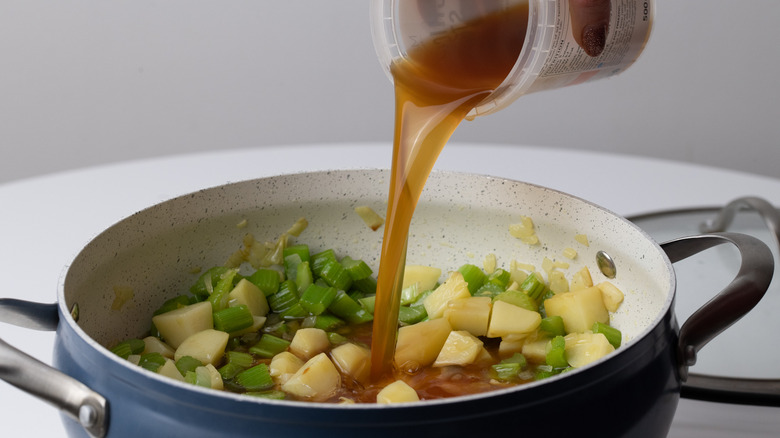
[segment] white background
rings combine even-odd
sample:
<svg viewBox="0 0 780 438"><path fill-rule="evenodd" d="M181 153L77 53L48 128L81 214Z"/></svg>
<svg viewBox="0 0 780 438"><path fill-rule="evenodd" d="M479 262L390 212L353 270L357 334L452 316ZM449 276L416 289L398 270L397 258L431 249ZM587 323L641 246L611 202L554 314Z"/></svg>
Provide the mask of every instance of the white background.
<svg viewBox="0 0 780 438"><path fill-rule="evenodd" d="M370 35L367 0L297 0L293 1L223 0L3 0L0 4L0 151L0 182L98 164L188 152L321 142L390 141L392 134L392 86L377 62ZM780 160L780 33L780 1L657 0L656 26L646 51L629 71L608 80L523 97L506 110L461 125L452 141L524 144L616 152L706 164L777 177ZM555 172L555 163L535 163Z"/></svg>

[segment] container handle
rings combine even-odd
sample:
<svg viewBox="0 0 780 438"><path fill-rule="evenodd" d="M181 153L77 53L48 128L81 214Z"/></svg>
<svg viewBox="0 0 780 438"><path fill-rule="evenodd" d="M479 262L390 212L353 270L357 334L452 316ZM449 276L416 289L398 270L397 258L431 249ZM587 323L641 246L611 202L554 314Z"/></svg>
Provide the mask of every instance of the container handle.
<svg viewBox="0 0 780 438"><path fill-rule="evenodd" d="M713 401L747 404L780 406L780 392L770 386L762 387L759 381L752 379L723 378L695 375L688 372L689 367L695 364L698 351L714 338L750 311L763 297L773 277L774 261L772 253L765 243L754 237L742 234L725 232L699 235L672 240L661 245L673 263L710 248L725 243L731 243L739 250L741 257L741 266L734 280L716 296L691 315L681 327L678 343L678 363L680 375L683 385L681 394L685 397Z"/></svg>
<svg viewBox="0 0 780 438"><path fill-rule="evenodd" d="M0 378L12 385L53 405L61 410L81 424L91 437L101 438L106 435L108 427L108 403L106 399L77 380L30 356L0 339ZM31 329L48 331L55 330L59 320L56 304L44 304L12 299L0 299L0 321Z"/></svg>

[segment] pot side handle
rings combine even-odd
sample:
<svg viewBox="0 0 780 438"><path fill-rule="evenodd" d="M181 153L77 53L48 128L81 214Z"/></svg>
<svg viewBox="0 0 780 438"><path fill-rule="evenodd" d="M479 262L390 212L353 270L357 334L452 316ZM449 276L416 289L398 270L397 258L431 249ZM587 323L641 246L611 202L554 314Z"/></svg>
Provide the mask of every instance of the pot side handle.
<svg viewBox="0 0 780 438"><path fill-rule="evenodd" d="M690 316L681 327L678 344L679 373L683 382L682 395L686 397L714 401L761 405L780 405L780 392L770 387L759 385L755 380L730 378L706 377L693 374L689 376L688 368L695 364L698 351L714 338L750 311L763 297L771 282L774 270L774 261L772 253L765 243L754 237L737 233L712 233L672 240L661 245L673 263L715 246L725 243L732 243L741 254L741 266L733 281L712 299ZM744 384L734 385L740 381Z"/></svg>
<svg viewBox="0 0 780 438"><path fill-rule="evenodd" d="M92 437L103 437L107 434L108 420L108 403L106 399L77 380L19 350L0 339L0 378L10 384L55 406L79 422ZM52 331L56 329L59 320L56 304L44 304L12 299L0 299L0 321L36 330Z"/></svg>

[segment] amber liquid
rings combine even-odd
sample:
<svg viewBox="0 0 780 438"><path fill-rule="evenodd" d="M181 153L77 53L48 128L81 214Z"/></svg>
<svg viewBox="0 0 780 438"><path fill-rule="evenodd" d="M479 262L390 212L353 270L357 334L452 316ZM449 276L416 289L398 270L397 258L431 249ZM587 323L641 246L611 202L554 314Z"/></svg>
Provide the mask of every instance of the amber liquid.
<svg viewBox="0 0 780 438"><path fill-rule="evenodd" d="M428 177L440 152L456 128L469 112L502 83L513 67L523 46L528 18L528 4L524 3L467 23L443 35L438 36L410 51L406 59L391 66L395 87L395 121L394 148L385 228L381 253L372 336L371 374L374 381L391 375L398 323L401 284L405 262L407 237L413 213Z"/></svg>

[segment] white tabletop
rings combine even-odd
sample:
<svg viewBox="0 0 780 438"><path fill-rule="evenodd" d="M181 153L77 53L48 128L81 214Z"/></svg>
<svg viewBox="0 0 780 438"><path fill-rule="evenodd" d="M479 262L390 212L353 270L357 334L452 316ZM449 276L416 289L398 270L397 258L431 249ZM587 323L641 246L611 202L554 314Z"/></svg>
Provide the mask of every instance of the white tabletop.
<svg viewBox="0 0 780 438"><path fill-rule="evenodd" d="M4 282L0 296L40 302L55 302L59 276L81 247L95 235L117 221L143 208L178 195L224 183L290 172L344 168L389 168L391 153L390 144L325 144L239 150L178 156L116 164L57 174L0 185L0 204L2 220L0 261ZM486 174L525 181L561 190L593 202L625 216L680 207L722 205L738 197L748 195L761 196L776 205L780 204L780 180L713 168L642 158L569 150L507 145L452 144L446 147L439 159L436 169ZM725 437L767 437L780 435L780 409L726 405L682 400L670 434L672 438ZM64 436L57 410L5 383L0 381L0 418L4 436ZM1 324L1 339L50 364L54 333L37 332Z"/></svg>

